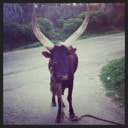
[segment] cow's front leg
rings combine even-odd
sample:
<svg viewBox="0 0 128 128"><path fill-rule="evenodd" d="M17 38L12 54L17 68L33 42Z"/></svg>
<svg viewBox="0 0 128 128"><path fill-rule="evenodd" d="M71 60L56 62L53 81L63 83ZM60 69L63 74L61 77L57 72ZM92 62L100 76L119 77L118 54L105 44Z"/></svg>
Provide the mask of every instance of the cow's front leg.
<svg viewBox="0 0 128 128"><path fill-rule="evenodd" d="M55 94L52 94L52 106L55 107L56 105Z"/></svg>
<svg viewBox="0 0 128 128"><path fill-rule="evenodd" d="M69 103L69 115L70 119L72 119L76 116L75 115L72 104L72 88L69 88L68 91L68 95L67 99Z"/></svg>
<svg viewBox="0 0 128 128"><path fill-rule="evenodd" d="M58 97L58 113L56 119L56 123L61 123L63 121L64 117L63 107L62 102L62 97Z"/></svg>
<svg viewBox="0 0 128 128"><path fill-rule="evenodd" d="M72 122L73 121L78 121L78 117L75 115L72 104L72 88L73 87L69 88L68 93L68 97L67 97L69 104L69 116Z"/></svg>

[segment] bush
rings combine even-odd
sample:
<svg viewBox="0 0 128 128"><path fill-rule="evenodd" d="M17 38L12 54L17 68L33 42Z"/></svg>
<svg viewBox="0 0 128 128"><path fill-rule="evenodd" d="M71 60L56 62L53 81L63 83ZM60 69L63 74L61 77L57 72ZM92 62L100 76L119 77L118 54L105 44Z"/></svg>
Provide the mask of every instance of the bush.
<svg viewBox="0 0 128 128"><path fill-rule="evenodd" d="M80 26L83 20L78 18L70 18L66 20L65 21L63 25L63 28L62 29L63 33L66 33L70 35L71 34Z"/></svg>
<svg viewBox="0 0 128 128"><path fill-rule="evenodd" d="M115 26L120 28L123 29L124 29L125 18L124 15L121 14L119 15L115 18L114 23Z"/></svg>
<svg viewBox="0 0 128 128"><path fill-rule="evenodd" d="M86 12L82 12L76 16L78 17L77 18L81 19L85 19L84 18L86 14Z"/></svg>
<svg viewBox="0 0 128 128"><path fill-rule="evenodd" d="M105 13L98 11L91 11L90 17L90 21L88 26L88 30L94 32L101 32L107 28L110 24L109 23L108 17Z"/></svg>
<svg viewBox="0 0 128 128"><path fill-rule="evenodd" d="M50 39L51 39L51 35L49 33L53 30L54 26L53 28L53 23L47 19L45 18L39 18L37 19L38 23L38 24L42 32L43 34L44 32L44 35Z"/></svg>
<svg viewBox="0 0 128 128"><path fill-rule="evenodd" d="M58 28L62 28L65 20L64 21L64 17L63 19L62 17L58 19L58 23L57 26Z"/></svg>
<svg viewBox="0 0 128 128"><path fill-rule="evenodd" d="M11 23L7 23L5 24L4 25L4 51L11 50L12 50L19 47L38 41L33 33L32 29L32 25L31 24L27 24ZM53 26L52 22L51 22L48 20L44 18L39 18L38 21L39 22L39 26L41 30L46 36L47 37L50 39L53 37L51 35L50 32L53 31Z"/></svg>
<svg viewBox="0 0 128 128"><path fill-rule="evenodd" d="M106 14L102 12L98 11L91 11L90 14L90 19L87 29L87 33L93 33L105 31L111 24L110 23L109 16ZM64 33L68 33L70 35L82 24L84 17L85 19L86 12L83 12L79 14L74 18L70 18L64 21L63 27L62 29Z"/></svg>
<svg viewBox="0 0 128 128"><path fill-rule="evenodd" d="M125 69L125 61L123 56L122 58L120 58L110 61L108 64L103 67L102 68L100 74L100 78L103 83L103 84L108 91L114 94L114 98L115 98L121 102L123 103L124 101L124 96L125 80L125 73L124 75Z"/></svg>
<svg viewBox="0 0 128 128"><path fill-rule="evenodd" d="M31 24L25 25L27 24L12 23L7 23L5 24L4 25L4 50L11 50L20 46L23 46L24 44L28 44L34 41L35 41L34 35L32 31L32 27Z"/></svg>

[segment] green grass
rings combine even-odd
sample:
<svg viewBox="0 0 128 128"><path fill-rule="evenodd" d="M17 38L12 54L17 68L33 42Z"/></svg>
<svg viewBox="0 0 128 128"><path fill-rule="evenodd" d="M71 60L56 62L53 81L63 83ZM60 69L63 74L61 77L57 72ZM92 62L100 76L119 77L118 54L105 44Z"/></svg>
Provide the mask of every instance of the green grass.
<svg viewBox="0 0 128 128"><path fill-rule="evenodd" d="M120 57L122 58L118 58L111 61L109 63L102 67L100 74L100 78L103 84L103 85L107 90L107 96L113 97L111 98L118 103L123 105L124 107L124 103L125 97L124 98L125 88L125 61L124 57Z"/></svg>
<svg viewBox="0 0 128 128"><path fill-rule="evenodd" d="M39 42L37 42L23 46L20 47L15 49L15 50L19 50L31 48L34 48L42 46L43 45Z"/></svg>
<svg viewBox="0 0 128 128"><path fill-rule="evenodd" d="M122 30L116 29L115 30L111 30L103 32L99 32L95 33L96 32L92 33L88 33L84 35L79 38L80 40L83 39L95 37L100 36L111 34L113 34L123 32Z"/></svg>

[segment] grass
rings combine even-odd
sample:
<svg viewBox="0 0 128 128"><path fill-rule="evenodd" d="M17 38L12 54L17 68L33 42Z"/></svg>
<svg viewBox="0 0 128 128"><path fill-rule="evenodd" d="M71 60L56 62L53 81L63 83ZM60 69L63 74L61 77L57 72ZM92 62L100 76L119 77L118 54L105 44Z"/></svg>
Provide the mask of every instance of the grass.
<svg viewBox="0 0 128 128"><path fill-rule="evenodd" d="M125 98L124 96L125 92L125 61L124 57L120 57L122 58L118 58L111 61L109 63L102 67L100 74L100 78L102 82L104 87L105 87L107 91L106 95L110 97L117 103L120 105L124 106L124 102Z"/></svg>
<svg viewBox="0 0 128 128"><path fill-rule="evenodd" d="M42 46L43 45L39 42L37 42L23 46L20 47L15 49L15 50L19 50L31 48L34 48Z"/></svg>
<svg viewBox="0 0 128 128"><path fill-rule="evenodd" d="M100 33L102 32L99 32L95 33L95 32L85 34L87 35L82 36L79 38L80 40L83 39L95 37L100 36L111 34L113 34L123 32L123 30L117 29L113 29L115 30L111 30Z"/></svg>

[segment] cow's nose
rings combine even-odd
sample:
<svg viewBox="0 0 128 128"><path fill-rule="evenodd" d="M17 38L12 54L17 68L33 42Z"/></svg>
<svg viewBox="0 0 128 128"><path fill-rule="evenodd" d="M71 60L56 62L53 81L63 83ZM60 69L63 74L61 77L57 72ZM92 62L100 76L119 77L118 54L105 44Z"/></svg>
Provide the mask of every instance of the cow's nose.
<svg viewBox="0 0 128 128"><path fill-rule="evenodd" d="M68 79L68 75L64 75L60 78L63 80L67 80Z"/></svg>

